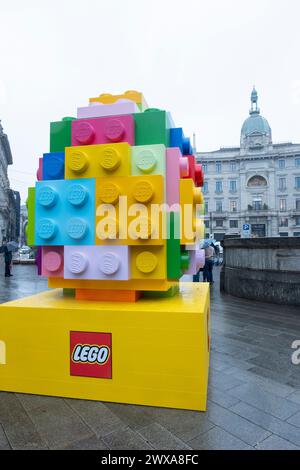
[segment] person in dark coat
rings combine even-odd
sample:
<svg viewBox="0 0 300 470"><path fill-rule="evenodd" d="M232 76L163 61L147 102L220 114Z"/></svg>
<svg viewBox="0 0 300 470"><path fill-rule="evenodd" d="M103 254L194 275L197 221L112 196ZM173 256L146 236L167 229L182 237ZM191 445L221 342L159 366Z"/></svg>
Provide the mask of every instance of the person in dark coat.
<svg viewBox="0 0 300 470"><path fill-rule="evenodd" d="M4 241L3 244L1 252L4 254L5 270L5 277L10 277L12 276L11 271L12 256L12 252L8 250L7 243L8 242Z"/></svg>

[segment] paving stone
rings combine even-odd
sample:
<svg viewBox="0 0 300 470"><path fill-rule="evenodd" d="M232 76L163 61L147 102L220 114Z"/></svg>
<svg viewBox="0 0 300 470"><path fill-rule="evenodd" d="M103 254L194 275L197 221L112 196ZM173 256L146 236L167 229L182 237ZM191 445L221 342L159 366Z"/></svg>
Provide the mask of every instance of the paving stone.
<svg viewBox="0 0 300 470"><path fill-rule="evenodd" d="M208 393L208 399L212 402L217 404L225 408L229 408L238 403L240 400L230 395L228 394L230 393L220 391L213 387L210 387Z"/></svg>
<svg viewBox="0 0 300 470"><path fill-rule="evenodd" d="M139 430L138 432L151 446L157 450L169 450L167 449L176 450L187 450L191 448L183 442L183 441L179 439L170 432L165 428L159 424L154 423Z"/></svg>
<svg viewBox="0 0 300 470"><path fill-rule="evenodd" d="M11 393L2 392L0 395L0 421L10 445L14 450L37 449L47 449L47 444L41 437L32 421L15 395Z"/></svg>
<svg viewBox="0 0 300 470"><path fill-rule="evenodd" d="M143 450L154 449L141 437L143 436L128 428L113 432L103 437L104 442L110 450Z"/></svg>
<svg viewBox="0 0 300 470"><path fill-rule="evenodd" d="M242 417L281 437L282 438L287 440L300 447L300 429L284 421L282 421L252 406L245 403L240 402L239 404L233 406L231 409L233 412L238 414Z"/></svg>
<svg viewBox="0 0 300 470"><path fill-rule="evenodd" d="M0 424L0 450L10 450L11 448L8 441L3 428Z"/></svg>
<svg viewBox="0 0 300 470"><path fill-rule="evenodd" d="M294 445L290 442L275 435L272 435L264 441L256 446L257 449L260 450L300 450L300 448Z"/></svg>
<svg viewBox="0 0 300 470"><path fill-rule="evenodd" d="M237 414L231 411L221 407L215 403L209 402L208 411L208 416L209 420L226 431L250 445L254 446L268 437L269 437L270 433L261 427L251 423ZM234 407L230 409L234 411Z"/></svg>
<svg viewBox="0 0 300 470"><path fill-rule="evenodd" d="M106 444L100 439L95 436L88 438L81 441L80 441L75 442L77 443L71 444L63 448L63 450L108 450L108 448Z"/></svg>
<svg viewBox="0 0 300 470"><path fill-rule="evenodd" d="M71 408L77 413L88 427L95 433L98 438L117 430L124 428L124 424L119 418L116 414L115 414L104 404L100 402L91 401L77 400L67 399L66 401Z"/></svg>
<svg viewBox="0 0 300 470"><path fill-rule="evenodd" d="M299 428L300 428L300 412L297 413L293 416L288 419L287 422Z"/></svg>
<svg viewBox="0 0 300 470"><path fill-rule="evenodd" d="M254 384L246 384L239 387L234 388L229 391L229 394L239 399L280 419L285 420L297 413L299 410L299 406L290 402L283 398L275 396L268 391L266 391L259 387Z"/></svg>
<svg viewBox="0 0 300 470"><path fill-rule="evenodd" d="M178 438L185 442L209 430L214 427L214 424L209 421L206 413L182 410L152 408L151 411L156 422L160 424Z"/></svg>
<svg viewBox="0 0 300 470"><path fill-rule="evenodd" d="M295 403L300 404L300 391L294 391L294 392L287 396L287 400L291 401Z"/></svg>
<svg viewBox="0 0 300 470"><path fill-rule="evenodd" d="M105 406L121 420L126 425L134 430L144 427L150 424L154 421L150 411L151 408L144 406L139 406L122 404L114 403L105 403Z"/></svg>
<svg viewBox="0 0 300 470"><path fill-rule="evenodd" d="M187 443L194 449L197 450L250 450L254 448L246 444L242 441L219 427L216 426L205 434L197 437Z"/></svg>
<svg viewBox="0 0 300 470"><path fill-rule="evenodd" d="M39 433L51 449L57 449L65 447L76 442L92 436L93 432L86 425L71 409L64 401L63 399L52 399L46 396L44 401L40 396L31 396L29 402L29 396L23 397L21 395L20 399L23 404L25 409L27 409L31 419L35 425ZM39 406L33 405L36 399L36 405L39 404Z"/></svg>
<svg viewBox="0 0 300 470"><path fill-rule="evenodd" d="M209 386L211 387L215 387L219 390L223 391L227 391L239 385L242 385L243 383L241 380L237 379L231 375L219 372L212 370L209 377Z"/></svg>

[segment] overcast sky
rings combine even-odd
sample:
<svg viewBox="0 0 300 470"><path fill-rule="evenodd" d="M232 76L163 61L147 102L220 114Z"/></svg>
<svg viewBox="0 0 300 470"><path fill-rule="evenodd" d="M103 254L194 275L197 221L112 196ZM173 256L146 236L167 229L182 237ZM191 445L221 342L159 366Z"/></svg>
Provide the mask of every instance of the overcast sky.
<svg viewBox="0 0 300 470"><path fill-rule="evenodd" d="M300 142L300 0L54 0L0 0L0 118L10 141L14 162L9 172L12 188L20 191L25 201L28 186L34 183L38 157L49 150L49 122L67 116L76 116L76 108L87 104L88 98L104 92L117 93L130 89L142 90L150 106L170 110L178 126L184 128L187 135L197 133L197 150L213 150L223 146L238 145L241 126L249 111L251 90L254 83L257 87L262 114L269 120L275 141L287 141Z"/></svg>

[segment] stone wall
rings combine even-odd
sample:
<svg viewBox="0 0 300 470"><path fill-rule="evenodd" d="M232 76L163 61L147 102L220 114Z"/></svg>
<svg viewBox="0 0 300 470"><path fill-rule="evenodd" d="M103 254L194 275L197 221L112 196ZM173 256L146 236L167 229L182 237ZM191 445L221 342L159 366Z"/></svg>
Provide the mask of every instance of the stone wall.
<svg viewBox="0 0 300 470"><path fill-rule="evenodd" d="M262 238L260 239L228 239L223 241L224 251L224 264L221 274L221 290L229 294L239 297L268 302L286 305L300 305L300 238Z"/></svg>

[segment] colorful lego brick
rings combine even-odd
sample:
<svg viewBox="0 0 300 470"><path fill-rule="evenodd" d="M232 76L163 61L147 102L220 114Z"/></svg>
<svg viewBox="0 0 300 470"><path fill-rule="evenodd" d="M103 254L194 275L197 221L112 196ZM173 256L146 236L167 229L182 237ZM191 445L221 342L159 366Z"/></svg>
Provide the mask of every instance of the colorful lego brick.
<svg viewBox="0 0 300 470"><path fill-rule="evenodd" d="M132 115L121 115L119 116L77 120L72 122L72 146L103 144L111 143L126 142L133 146L135 141L134 136L134 120Z"/></svg>
<svg viewBox="0 0 300 470"><path fill-rule="evenodd" d="M63 277L64 273L64 247L60 246L48 247L50 246L42 247L42 276L51 277Z"/></svg>
<svg viewBox="0 0 300 470"><path fill-rule="evenodd" d="M39 158L39 165L36 176L38 181L42 181L43 179L43 158Z"/></svg>
<svg viewBox="0 0 300 470"><path fill-rule="evenodd" d="M131 90L119 95L106 94L102 94L97 97L88 99L90 103L101 103L106 105L108 104L112 104L121 102L125 100L136 103L141 111L145 111L148 107L145 99L142 93L132 90Z"/></svg>
<svg viewBox="0 0 300 470"><path fill-rule="evenodd" d="M34 246L35 244L35 238L34 240L35 232L35 188L28 188L28 197L26 202L27 206L28 216L28 223L26 229L27 246Z"/></svg>
<svg viewBox="0 0 300 470"><path fill-rule="evenodd" d="M174 212L170 212L168 220L168 225L167 250L167 275L168 279L179 279L183 276L184 269L188 269L189 265L189 252L181 250L180 241L180 213Z"/></svg>
<svg viewBox="0 0 300 470"><path fill-rule="evenodd" d="M131 273L132 279L165 279L167 275L166 248L164 244L163 246L150 247L138 246L131 247Z"/></svg>
<svg viewBox="0 0 300 470"><path fill-rule="evenodd" d="M148 175L144 176L140 176L101 178L97 178L96 183L96 244L101 245L109 243L119 245L148 245L163 245L163 239L164 220L163 211L159 210L164 201L164 178L160 175ZM155 208L157 208L157 212L153 213Z"/></svg>
<svg viewBox="0 0 300 470"><path fill-rule="evenodd" d="M76 119L72 117L64 117L61 121L55 122L50 123L50 152L64 152L65 148L71 145L71 127L72 121Z"/></svg>
<svg viewBox="0 0 300 470"><path fill-rule="evenodd" d="M113 302L131 302L136 303L142 296L142 292L132 290L126 291L127 290L122 291L116 290L94 290L80 289L76 289L76 300L98 301Z"/></svg>
<svg viewBox="0 0 300 470"><path fill-rule="evenodd" d="M197 187L203 187L204 183L204 175L202 169L202 165L197 163L196 162L196 157L191 155L187 156L187 157L189 164L189 168L188 175L185 177L188 178L193 179L194 182Z"/></svg>
<svg viewBox="0 0 300 470"><path fill-rule="evenodd" d="M164 292L152 291L144 292L143 297L147 299L159 299L170 298L175 296L179 294L179 283L171 287L168 291Z"/></svg>
<svg viewBox="0 0 300 470"><path fill-rule="evenodd" d="M115 304L113 301L99 304L88 301L78 301L73 298L64 298L59 290L41 293L32 297L18 300L0 305L0 339L7 352L5 364L0 366L0 387L2 391L76 398L109 402L117 402L194 410L206 410L209 363L209 285L188 283L181 286L182 295L160 300L144 299L136 303ZM113 368L113 373L107 374L105 379L90 379L90 367L94 371L95 365L86 364L80 377L69 374L75 364L73 354L76 345L96 345L106 345ZM97 363L96 368L99 374L108 366ZM94 332L106 333L106 338L102 335L95 336ZM74 337L76 331L76 343L71 344Z"/></svg>
<svg viewBox="0 0 300 470"><path fill-rule="evenodd" d="M148 146L138 146L132 147L132 175L144 175L148 174L163 175L165 178L166 172L166 147L163 145L150 145Z"/></svg>
<svg viewBox="0 0 300 470"><path fill-rule="evenodd" d="M59 180L64 179L65 169L65 156L64 152L54 152L50 153L45 153L43 156L43 176L42 180Z"/></svg>
<svg viewBox="0 0 300 470"><path fill-rule="evenodd" d="M181 245L193 245L203 238L204 231L204 227L203 221L197 218L197 206L203 205L204 199L200 188L195 187L193 179L180 179L180 201L182 218L181 221Z"/></svg>
<svg viewBox="0 0 300 470"><path fill-rule="evenodd" d="M64 251L64 256L65 260L64 267L64 279L70 279L104 280L126 280L130 279L129 260L129 250L127 246L65 246Z"/></svg>
<svg viewBox="0 0 300 470"><path fill-rule="evenodd" d="M105 144L70 147L66 148L65 179L89 178L94 178L116 176L129 176L131 173L131 148L128 143L123 143Z"/></svg>
<svg viewBox="0 0 300 470"><path fill-rule="evenodd" d="M105 105L97 103L91 103L90 106L82 107L77 109L77 119L96 118L112 116L129 115L140 112L138 106L133 102L127 101L129 102L119 102L115 104L111 104Z"/></svg>
<svg viewBox="0 0 300 470"><path fill-rule="evenodd" d="M205 251L201 249L200 249L196 246L187 246L186 248L189 254L190 261L189 268L183 272L185 273L183 274L190 275L195 275L197 274L199 270L203 268L205 264Z"/></svg>
<svg viewBox="0 0 300 470"><path fill-rule="evenodd" d="M166 147L170 147L170 135L169 122L168 117L166 111L163 111L155 109L149 109L142 113L134 114L135 126L135 145L147 145L162 144L166 146Z"/></svg>
<svg viewBox="0 0 300 470"><path fill-rule="evenodd" d="M45 181L36 183L35 214L35 243L38 245L57 246L70 245L94 245L95 239L95 179L83 179L75 181L71 180Z"/></svg>
<svg viewBox="0 0 300 470"><path fill-rule="evenodd" d="M68 288L64 288L63 291L63 296L66 297L70 297L75 298L76 292L76 290L74 289Z"/></svg>
<svg viewBox="0 0 300 470"><path fill-rule="evenodd" d="M169 281L166 279L139 279L124 281L119 281L115 280L111 281L107 281L85 280L86 279L78 280L72 279L72 280L60 278L54 278L50 277L52 278L48 278L48 288L65 288L84 289L107 290L111 290L115 289L120 290L153 291L167 291L174 285L174 281Z"/></svg>
<svg viewBox="0 0 300 470"><path fill-rule="evenodd" d="M191 147L190 139L185 137L182 128L171 128L170 131L170 147L175 147L180 148L182 154L185 155L191 155L193 152L192 145Z"/></svg>
<svg viewBox="0 0 300 470"><path fill-rule="evenodd" d="M166 197L167 203L170 207L174 205L178 205L180 202L179 179L187 176L189 171L189 166L187 157L183 157L179 148L168 148L166 151Z"/></svg>

